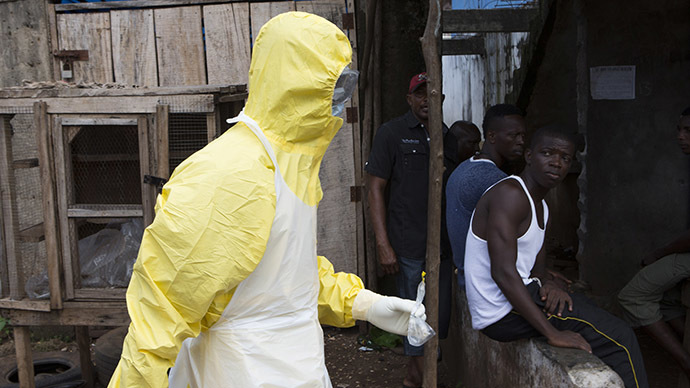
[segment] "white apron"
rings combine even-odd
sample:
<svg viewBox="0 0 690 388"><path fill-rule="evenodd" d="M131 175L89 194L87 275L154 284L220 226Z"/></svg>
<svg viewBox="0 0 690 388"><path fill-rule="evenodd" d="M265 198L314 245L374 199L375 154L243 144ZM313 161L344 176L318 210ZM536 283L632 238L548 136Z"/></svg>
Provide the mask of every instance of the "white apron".
<svg viewBox="0 0 690 388"><path fill-rule="evenodd" d="M170 388L271 387L332 387L325 365L322 329L318 321L317 302L319 286L316 246L316 206L309 206L296 197L283 180L271 146L256 122L243 113L228 122L241 121L249 127L261 141L275 166L276 211L265 253L257 267L238 287L218 322L195 338L188 338L183 343L169 377Z"/></svg>

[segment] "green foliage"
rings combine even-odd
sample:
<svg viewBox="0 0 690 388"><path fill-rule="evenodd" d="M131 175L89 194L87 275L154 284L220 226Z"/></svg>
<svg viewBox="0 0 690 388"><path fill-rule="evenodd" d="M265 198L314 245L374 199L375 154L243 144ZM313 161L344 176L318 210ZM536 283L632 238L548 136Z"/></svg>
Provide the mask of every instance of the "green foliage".
<svg viewBox="0 0 690 388"><path fill-rule="evenodd" d="M9 319L2 317L0 317L0 342L2 342L2 340L11 338L11 329L9 321Z"/></svg>
<svg viewBox="0 0 690 388"><path fill-rule="evenodd" d="M372 325L369 335L370 340L372 342L380 347L390 348L394 348L400 344L402 344L402 339L399 335L390 333Z"/></svg>

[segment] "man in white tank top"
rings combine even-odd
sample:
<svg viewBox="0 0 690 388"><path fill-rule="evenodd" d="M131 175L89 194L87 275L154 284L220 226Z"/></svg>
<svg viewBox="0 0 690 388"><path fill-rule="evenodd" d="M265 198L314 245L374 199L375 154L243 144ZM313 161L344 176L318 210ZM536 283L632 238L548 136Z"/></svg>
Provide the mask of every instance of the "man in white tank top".
<svg viewBox="0 0 690 388"><path fill-rule="evenodd" d="M537 131L525 152L526 168L520 175L507 177L490 188L477 203L467 237L465 259L466 289L473 327L493 339L504 342L543 335L552 346L582 349L598 356L620 375L626 387L648 387L646 374L635 334L626 323L594 305L581 295L570 294L546 272L543 244L549 209L543 199L547 193L565 178L574 156L575 142L572 137L553 127L546 127Z"/></svg>

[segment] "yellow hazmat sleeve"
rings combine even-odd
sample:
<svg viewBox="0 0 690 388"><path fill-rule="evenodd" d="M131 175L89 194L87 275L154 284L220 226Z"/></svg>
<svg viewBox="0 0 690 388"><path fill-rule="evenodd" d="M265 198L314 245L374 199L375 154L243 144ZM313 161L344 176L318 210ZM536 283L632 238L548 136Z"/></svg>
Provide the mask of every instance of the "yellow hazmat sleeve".
<svg viewBox="0 0 690 388"><path fill-rule="evenodd" d="M357 295L364 287L360 278L353 274L340 272L335 274L333 266L324 256L318 256L317 259L319 269L320 289L318 301L318 313L320 323L337 327L350 327L354 325L355 321L352 316L352 307L354 300Z"/></svg>
<svg viewBox="0 0 690 388"><path fill-rule="evenodd" d="M230 300L235 289L256 267L264 253L275 213L274 167L258 140L244 125L240 124L185 161L177 169L157 200L155 221L145 230L140 249L127 292L127 308L132 321L125 339L121 359L108 387L168 387L167 370L172 367L184 339L197 336L203 328L215 323Z"/></svg>

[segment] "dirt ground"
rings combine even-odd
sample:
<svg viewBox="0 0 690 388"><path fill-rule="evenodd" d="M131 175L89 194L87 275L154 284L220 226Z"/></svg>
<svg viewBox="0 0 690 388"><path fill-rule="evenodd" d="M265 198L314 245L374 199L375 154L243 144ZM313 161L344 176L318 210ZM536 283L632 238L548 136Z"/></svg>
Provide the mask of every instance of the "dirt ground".
<svg viewBox="0 0 690 388"><path fill-rule="evenodd" d="M395 348L378 351L359 350L363 346L358 343L359 331L358 327L343 329L324 327L324 341L327 367L334 388L378 388L401 387L404 375L407 359L403 354L402 345ZM32 348L34 352L61 351L77 352L76 342L62 335L53 338L32 340ZM14 353L14 343L9 337L0 338L0 357ZM443 379L447 374L443 363L438 363L438 369L439 377L438 386L442 388L457 388Z"/></svg>
<svg viewBox="0 0 690 388"><path fill-rule="evenodd" d="M334 388L376 388L401 387L405 371L406 357L402 355L402 347L378 351L360 351L361 346L358 342L359 328L341 329L326 327L324 331L326 362ZM651 388L662 388L675 387L678 380L680 369L670 356L659 347L647 334L641 331L636 331L645 362ZM77 346L73 340L63 335L50 338L33 340L32 345L33 352L62 351L77 352ZM438 388L476 388L474 387L465 387L462 383L449 381L448 364L450 360L444 360L438 364ZM0 339L0 357L14 353L14 344L9 337L3 335Z"/></svg>

